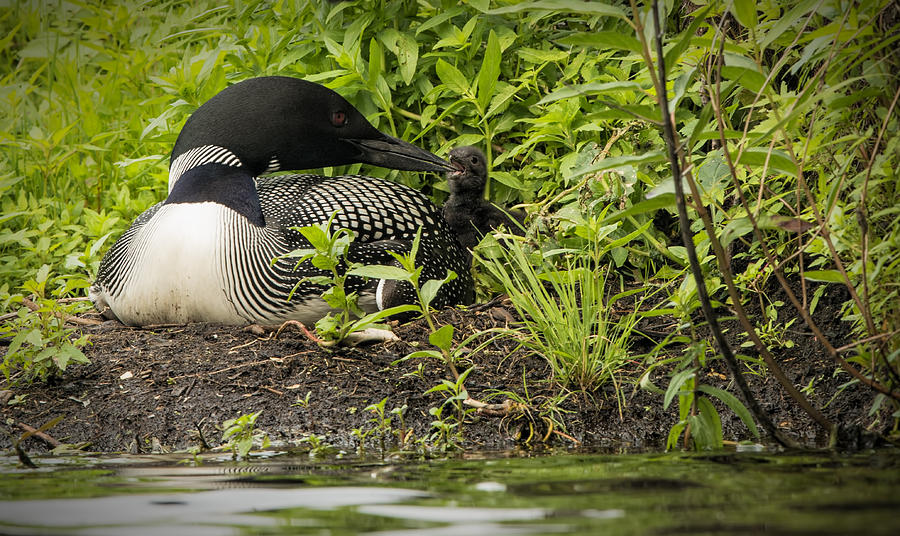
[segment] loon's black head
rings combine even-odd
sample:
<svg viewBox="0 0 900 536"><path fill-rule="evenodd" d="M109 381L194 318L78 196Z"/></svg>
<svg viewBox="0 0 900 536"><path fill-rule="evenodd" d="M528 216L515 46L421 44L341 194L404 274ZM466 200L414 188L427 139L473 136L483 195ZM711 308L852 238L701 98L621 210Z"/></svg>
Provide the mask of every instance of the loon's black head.
<svg viewBox="0 0 900 536"><path fill-rule="evenodd" d="M446 171L452 169L446 162L429 152L381 132L372 126L358 110L336 92L318 84L290 77L274 76L244 80L223 90L201 106L188 118L177 140L171 156L172 162L189 150L205 146L221 146L235 155L250 174L257 175L269 169L272 162L278 162L277 168L283 170L300 170L356 163L366 163L394 169L425 171Z"/></svg>
<svg viewBox="0 0 900 536"><path fill-rule="evenodd" d="M451 192L470 192L482 194L487 180L487 165L486 158L482 151L473 146L465 146L452 149L449 153L449 158L453 171L446 173Z"/></svg>

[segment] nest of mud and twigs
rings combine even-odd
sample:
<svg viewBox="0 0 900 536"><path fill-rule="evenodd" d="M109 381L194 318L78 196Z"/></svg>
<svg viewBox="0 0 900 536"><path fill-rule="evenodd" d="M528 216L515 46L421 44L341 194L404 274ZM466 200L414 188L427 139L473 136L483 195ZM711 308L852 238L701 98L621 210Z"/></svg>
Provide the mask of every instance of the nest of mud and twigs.
<svg viewBox="0 0 900 536"><path fill-rule="evenodd" d="M22 445L33 452L51 448L54 440L96 451L152 452L220 444L223 421L261 410L256 426L276 444L300 447L311 434L326 444L347 450L360 447L362 434L370 446L381 443L371 434L352 433L374 430L373 414L365 408L386 398L385 413L406 405L403 422L395 417L385 444L391 448L425 446L435 418L428 410L442 405L446 394L425 392L449 376L443 364L435 359L401 359L414 350L428 348L428 328L422 320L395 327L399 340L358 348L323 349L297 329L260 335L240 327L204 324L147 329L130 328L109 322L84 329L92 339L85 352L91 364L69 367L62 379L13 388L5 393L4 414L7 430L14 435L64 416L51 430L28 438ZM662 449L678 414L676 404L664 410L661 395L640 389L635 382L647 366L636 357L619 378L626 403L620 408L612 384L590 394L568 392L554 382L547 361L521 347L516 339L498 337L461 365L477 367L465 381L470 397L499 405L512 393L527 404L501 418L472 413L463 424L465 449L504 449L524 444L541 445ZM797 387L809 386L812 402L845 429L870 425L871 392L857 385L841 389L848 377L834 374L834 366L802 326L795 326L793 349L775 352L786 372ZM777 426L807 445L822 445L826 434L795 405L772 378L750 374L749 381L764 410L769 412ZM435 316L439 324L454 324L457 343L470 334L508 325L518 319L509 305L497 301L464 309L447 309ZM751 439L748 430L728 409L720 407L724 434L727 440ZM715 361L702 381L735 392L723 362ZM838 330L840 302L820 303L818 315L830 330ZM667 369L656 369L652 381L665 387ZM633 348L635 357L653 346L647 341L644 348ZM666 351L678 355L683 349L669 346ZM9 436L1 440L9 448Z"/></svg>

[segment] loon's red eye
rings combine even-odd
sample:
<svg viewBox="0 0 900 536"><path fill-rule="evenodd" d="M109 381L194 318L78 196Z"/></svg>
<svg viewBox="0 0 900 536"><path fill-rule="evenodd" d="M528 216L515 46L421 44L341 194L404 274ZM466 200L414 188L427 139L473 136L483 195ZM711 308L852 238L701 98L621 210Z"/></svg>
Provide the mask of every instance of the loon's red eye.
<svg viewBox="0 0 900 536"><path fill-rule="evenodd" d="M342 127L346 125L348 121L348 115L343 110L333 111L331 117L331 122L333 126L338 127Z"/></svg>

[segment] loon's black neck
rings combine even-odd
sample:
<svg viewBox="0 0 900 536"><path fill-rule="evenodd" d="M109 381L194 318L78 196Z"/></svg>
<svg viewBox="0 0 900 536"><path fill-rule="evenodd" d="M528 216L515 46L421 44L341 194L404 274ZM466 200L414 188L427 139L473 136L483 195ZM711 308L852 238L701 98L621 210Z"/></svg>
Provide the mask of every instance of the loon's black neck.
<svg viewBox="0 0 900 536"><path fill-rule="evenodd" d="M246 168L213 163L208 163L190 169L181 175L163 204L214 202L228 207L247 218L250 223L260 227L266 226L253 177Z"/></svg>

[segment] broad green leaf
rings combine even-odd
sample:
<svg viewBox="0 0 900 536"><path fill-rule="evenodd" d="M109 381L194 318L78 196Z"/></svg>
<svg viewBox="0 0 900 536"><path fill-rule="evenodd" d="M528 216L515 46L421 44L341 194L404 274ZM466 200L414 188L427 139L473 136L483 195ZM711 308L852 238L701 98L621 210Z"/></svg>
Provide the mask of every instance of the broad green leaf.
<svg viewBox="0 0 900 536"><path fill-rule="evenodd" d="M655 151L649 151L643 154L618 156L604 159L598 162L574 169L567 175L564 176L568 179L579 177L589 173L595 173L619 167L628 164L649 164L667 161L667 157L660 149Z"/></svg>
<svg viewBox="0 0 900 536"><path fill-rule="evenodd" d="M617 248L626 244L649 229L653 223L651 219L639 228L625 236L617 239L608 244L604 245L604 248L607 249Z"/></svg>
<svg viewBox="0 0 900 536"><path fill-rule="evenodd" d="M420 350L411 353L405 357L408 358L412 358L427 357L434 358L439 360L443 360L443 354L437 351L433 350Z"/></svg>
<svg viewBox="0 0 900 536"><path fill-rule="evenodd" d="M606 94L610 93L617 94L623 91L639 91L643 93L643 87L636 82L627 81L579 84L565 87L555 91L547 95L538 102L538 104L547 104L560 100L577 96L587 95Z"/></svg>
<svg viewBox="0 0 900 536"><path fill-rule="evenodd" d="M524 47L517 50L516 54L521 58L527 62L535 64L540 64L550 62L557 62L565 60L570 55L566 52L561 50L549 50L537 49L526 47Z"/></svg>
<svg viewBox="0 0 900 536"><path fill-rule="evenodd" d="M754 167L760 170L765 166L768 160L768 168L769 172L776 172L791 176L796 176L796 167L788 154L780 149L772 149L771 151L764 147L751 147L744 150L737 163ZM737 158L737 151L732 151L732 158Z"/></svg>
<svg viewBox="0 0 900 536"><path fill-rule="evenodd" d="M372 313L366 315L353 323L351 328L351 332L364 330L383 319L398 314L414 311L419 311L419 307L411 304L407 304L393 307Z"/></svg>
<svg viewBox="0 0 900 536"><path fill-rule="evenodd" d="M443 84L456 94L462 96L470 96L469 84L462 72L452 65L442 59L438 59L435 67L436 73Z"/></svg>
<svg viewBox="0 0 900 536"><path fill-rule="evenodd" d="M845 281L839 271L835 270L809 270L804 272L804 277L811 281L831 283L842 283Z"/></svg>
<svg viewBox="0 0 900 536"><path fill-rule="evenodd" d="M499 42L495 32L492 29L489 34L482 64L477 81L477 93L476 97L480 110L486 110L493 96L495 86L500 74L501 52Z"/></svg>
<svg viewBox="0 0 900 536"><path fill-rule="evenodd" d="M641 54L641 46L639 41L631 35L615 31L600 31L596 32L583 32L571 34L558 40L560 44L571 46L596 48L604 50L610 49L625 50L637 54Z"/></svg>
<svg viewBox="0 0 900 536"><path fill-rule="evenodd" d="M493 15L515 13L534 10L543 10L556 11L608 16L617 18L628 21L629 19L621 8L607 4L594 0L590 2L586 2L579 0L535 0L520 2L513 5L493 9L486 13Z"/></svg>
<svg viewBox="0 0 900 536"><path fill-rule="evenodd" d="M377 279L397 280L406 281L410 281L410 274L405 270L396 266L384 265L370 265L366 266L355 267L347 272L348 275L352 275Z"/></svg>
<svg viewBox="0 0 900 536"><path fill-rule="evenodd" d="M766 75L760 71L760 67L749 58L749 57L729 52L724 52L725 64L721 69L722 77L725 79L734 81L743 87L755 94L760 93L766 80Z"/></svg>
<svg viewBox="0 0 900 536"><path fill-rule="evenodd" d="M443 280L438 280L432 279L427 281L421 286L422 307L428 307L436 296L437 293L445 281Z"/></svg>
<svg viewBox="0 0 900 536"><path fill-rule="evenodd" d="M50 265L45 264L40 267L35 277L35 281L40 284L46 282L49 276L50 270Z"/></svg>
<svg viewBox="0 0 900 536"><path fill-rule="evenodd" d="M409 84L415 74L418 60L418 45L414 37L408 34L402 33L397 41L397 49L395 53L398 59L401 76L405 83Z"/></svg>
<svg viewBox="0 0 900 536"><path fill-rule="evenodd" d="M736 239L749 233L752 232L753 228L750 218L746 217L741 217L728 222L728 223L721 232L720 236L720 240L723 246L726 247Z"/></svg>
<svg viewBox="0 0 900 536"><path fill-rule="evenodd" d="M705 397L699 397L697 400L697 406L699 410L699 420L702 424L699 430L695 428L693 431L695 434L695 442L698 435L703 438L702 447L709 448L717 450L722 448L722 433L721 420L715 408L709 399Z"/></svg>
<svg viewBox="0 0 900 536"><path fill-rule="evenodd" d="M456 6L426 20L416 30L416 35L420 34L420 33L437 26L464 12L465 8L461 6Z"/></svg>
<svg viewBox="0 0 900 536"><path fill-rule="evenodd" d="M316 250L324 250L328 249L329 245L325 230L320 226L315 225L299 228L300 233L305 237Z"/></svg>
<svg viewBox="0 0 900 536"><path fill-rule="evenodd" d="M452 325L446 324L429 335L429 342L433 345L449 353L452 343L452 338L454 333L454 329Z"/></svg>
<svg viewBox="0 0 900 536"><path fill-rule="evenodd" d="M686 422L679 422L671 428L667 438L667 443L666 450L672 450L678 448L678 441L687 424Z"/></svg>
<svg viewBox="0 0 900 536"><path fill-rule="evenodd" d="M491 179L499 182L516 190L523 191L527 188L525 186L513 173L495 171L491 173Z"/></svg>
<svg viewBox="0 0 900 536"><path fill-rule="evenodd" d="M664 399L664 404L663 408L667 409L674 397L679 394L680 389L686 381L693 377L696 369L690 368L673 375L665 394Z"/></svg>
<svg viewBox="0 0 900 536"><path fill-rule="evenodd" d="M369 43L369 58L368 81L370 89L375 87L376 80L383 74L384 61L382 49L376 38L372 38Z"/></svg>
<svg viewBox="0 0 900 536"><path fill-rule="evenodd" d="M489 108L485 114L486 119L491 117L500 110L506 109L506 105L510 100L522 86L515 86L501 82L498 85L502 88L495 93Z"/></svg>
<svg viewBox="0 0 900 536"><path fill-rule="evenodd" d="M755 437L759 439L759 433L754 420L748 408L736 397L727 391L708 385L699 385L698 390L719 399L740 418Z"/></svg>
<svg viewBox="0 0 900 536"><path fill-rule="evenodd" d="M756 4L756 0L733 0L730 10L741 25L749 29L755 29L758 23Z"/></svg>
<svg viewBox="0 0 900 536"><path fill-rule="evenodd" d="M601 223L605 225L613 223L629 216L653 212L661 208L670 207L675 207L675 199L674 194L666 193L646 199L622 211L614 213L603 219Z"/></svg>

